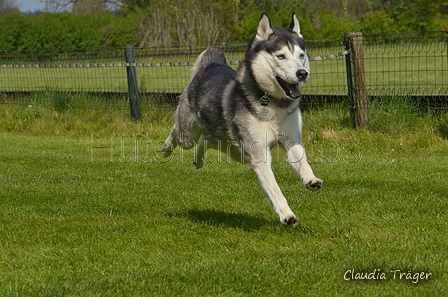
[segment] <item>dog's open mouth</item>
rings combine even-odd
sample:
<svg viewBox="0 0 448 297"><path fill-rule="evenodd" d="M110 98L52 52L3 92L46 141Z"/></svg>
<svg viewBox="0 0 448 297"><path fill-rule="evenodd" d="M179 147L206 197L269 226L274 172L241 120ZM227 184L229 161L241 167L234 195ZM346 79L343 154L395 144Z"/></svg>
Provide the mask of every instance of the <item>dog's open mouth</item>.
<svg viewBox="0 0 448 297"><path fill-rule="evenodd" d="M283 89L286 95L291 98L293 99L297 99L301 97L301 94L298 85L298 83L292 84L287 83L286 81L281 78L277 76L276 77L276 78L279 84Z"/></svg>

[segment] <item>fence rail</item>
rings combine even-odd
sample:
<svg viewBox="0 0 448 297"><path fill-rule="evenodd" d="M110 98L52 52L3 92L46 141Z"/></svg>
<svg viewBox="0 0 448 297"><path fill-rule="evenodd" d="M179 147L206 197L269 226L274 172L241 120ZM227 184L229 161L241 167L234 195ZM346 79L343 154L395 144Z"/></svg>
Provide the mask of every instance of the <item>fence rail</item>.
<svg viewBox="0 0 448 297"><path fill-rule="evenodd" d="M349 108L353 109L392 108L411 108L448 109L448 26L446 31L401 33L363 36L359 33L351 33L351 40L346 37L314 40L307 40L309 56L316 58L311 60L311 79L303 89L302 108ZM163 103L176 104L176 97L188 83L190 78L190 69L199 53L210 46L171 45L146 48L134 48L135 62L126 61L124 48L106 48L66 49L50 51L0 51L0 103L27 103L37 93L46 93L48 98L40 98L42 104L55 102L51 94L57 93L58 101L63 101L64 95L71 107L109 107L128 108L129 104L127 95L129 90L127 69L135 67L136 81L141 108L154 108ZM236 69L238 61L242 60L247 44L242 42L214 45L223 48L232 67ZM364 102L362 106L357 100L361 91ZM355 46L351 41L361 37L362 41Z"/></svg>

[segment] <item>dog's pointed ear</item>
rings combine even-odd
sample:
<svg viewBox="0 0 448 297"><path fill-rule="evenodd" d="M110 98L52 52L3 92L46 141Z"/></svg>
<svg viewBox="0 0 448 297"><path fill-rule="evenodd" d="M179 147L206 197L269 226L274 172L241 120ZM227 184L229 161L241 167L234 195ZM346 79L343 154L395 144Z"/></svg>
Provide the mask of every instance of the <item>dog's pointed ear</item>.
<svg viewBox="0 0 448 297"><path fill-rule="evenodd" d="M265 12L264 12L261 17L259 21L258 26L256 37L256 40L260 41L267 40L272 33L273 35L273 31L271 25L270 19L267 13Z"/></svg>
<svg viewBox="0 0 448 297"><path fill-rule="evenodd" d="M289 28L290 29L294 32L301 38L303 38L303 36L300 32L300 25L297 17L294 11L292 15L292 20L290 25Z"/></svg>

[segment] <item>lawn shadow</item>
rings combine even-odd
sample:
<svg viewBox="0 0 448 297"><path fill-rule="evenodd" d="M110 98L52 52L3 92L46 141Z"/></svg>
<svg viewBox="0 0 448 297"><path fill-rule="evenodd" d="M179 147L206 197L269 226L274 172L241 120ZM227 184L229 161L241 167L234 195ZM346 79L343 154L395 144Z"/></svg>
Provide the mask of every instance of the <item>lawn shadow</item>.
<svg viewBox="0 0 448 297"><path fill-rule="evenodd" d="M185 217L194 222L199 223L205 223L214 226L224 226L232 228L237 228L242 229L246 231L252 231L261 229L262 227L269 226L273 225L274 222L263 218L257 217L251 215L240 213L233 213L224 211L220 211L212 209L205 209L201 210L195 209L186 210L174 215L180 217Z"/></svg>

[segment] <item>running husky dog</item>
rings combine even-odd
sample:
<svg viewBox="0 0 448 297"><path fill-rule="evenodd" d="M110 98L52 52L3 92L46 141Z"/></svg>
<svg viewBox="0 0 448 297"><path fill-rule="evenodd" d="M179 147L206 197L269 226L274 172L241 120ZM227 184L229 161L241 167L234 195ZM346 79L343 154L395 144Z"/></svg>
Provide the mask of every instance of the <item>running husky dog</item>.
<svg viewBox="0 0 448 297"><path fill-rule="evenodd" d="M296 14L292 13L292 22L288 28L272 26L268 14L264 12L259 20L257 32L250 42L244 59L236 72L227 65L226 58L222 50L218 48L210 48L201 53L192 70L192 80L180 96L180 101L175 114L176 122L162 149L164 156L168 157L178 144L183 149L192 149L203 135L195 153L194 165L199 169L204 165L204 159L208 148L217 149L228 154L237 160L248 163L283 224L289 226L297 225L298 219L291 210L276 181L271 166L272 157L269 150L278 143L285 149L288 162L301 177L303 185L309 190L316 191L322 187L322 180L316 178L307 160L302 142L302 135L301 131L302 121L299 107L300 89L309 79L310 67L309 59Z"/></svg>

